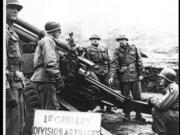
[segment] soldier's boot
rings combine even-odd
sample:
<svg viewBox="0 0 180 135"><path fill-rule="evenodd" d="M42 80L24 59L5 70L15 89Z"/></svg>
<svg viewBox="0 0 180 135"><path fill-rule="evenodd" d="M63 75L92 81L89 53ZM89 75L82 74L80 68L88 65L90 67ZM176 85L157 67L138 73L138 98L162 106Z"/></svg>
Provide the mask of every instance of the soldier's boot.
<svg viewBox="0 0 180 135"><path fill-rule="evenodd" d="M130 121L130 112L126 112L125 115L124 120L122 121L126 122Z"/></svg>
<svg viewBox="0 0 180 135"><path fill-rule="evenodd" d="M142 122L146 122L146 120L142 117L141 113L137 112L136 113L136 117L134 119L135 121Z"/></svg>

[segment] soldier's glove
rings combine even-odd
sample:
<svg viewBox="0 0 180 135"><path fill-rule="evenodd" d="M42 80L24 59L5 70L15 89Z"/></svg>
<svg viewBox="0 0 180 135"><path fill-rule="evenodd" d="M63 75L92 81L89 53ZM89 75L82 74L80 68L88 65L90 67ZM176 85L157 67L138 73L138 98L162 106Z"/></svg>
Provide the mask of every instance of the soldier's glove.
<svg viewBox="0 0 180 135"><path fill-rule="evenodd" d="M6 107L13 109L13 108L17 106L18 102L17 100L17 96L15 92L16 91L14 91L11 89L6 89Z"/></svg>
<svg viewBox="0 0 180 135"><path fill-rule="evenodd" d="M143 81L143 76L140 75L138 79L141 81L142 79Z"/></svg>
<svg viewBox="0 0 180 135"><path fill-rule="evenodd" d="M63 90L64 90L65 85L62 77L58 77L56 80L56 87L55 85L56 89L57 94L58 93Z"/></svg>
<svg viewBox="0 0 180 135"><path fill-rule="evenodd" d="M20 79L22 83L23 87L26 87L25 78L23 74L23 72L17 71L15 73L16 77Z"/></svg>
<svg viewBox="0 0 180 135"><path fill-rule="evenodd" d="M109 80L109 84L112 84L113 82L113 78L110 78Z"/></svg>
<svg viewBox="0 0 180 135"><path fill-rule="evenodd" d="M25 78L22 72L18 71L15 72L16 77L17 77L22 80L26 79Z"/></svg>

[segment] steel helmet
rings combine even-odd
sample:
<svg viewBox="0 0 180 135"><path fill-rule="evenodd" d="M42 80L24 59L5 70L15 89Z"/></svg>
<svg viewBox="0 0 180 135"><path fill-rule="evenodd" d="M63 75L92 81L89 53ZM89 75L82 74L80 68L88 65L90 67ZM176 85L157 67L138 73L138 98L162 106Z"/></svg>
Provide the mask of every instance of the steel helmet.
<svg viewBox="0 0 180 135"><path fill-rule="evenodd" d="M6 2L6 6L13 5L15 5L16 6L18 11L19 11L24 7L17 1L19 0L7 0Z"/></svg>
<svg viewBox="0 0 180 135"><path fill-rule="evenodd" d="M126 35L119 35L116 39L116 41L119 41L121 39L126 39L128 42L128 39Z"/></svg>
<svg viewBox="0 0 180 135"><path fill-rule="evenodd" d="M52 22L54 21L50 21L46 23L45 26L45 30L48 32L52 32L56 30L61 29L60 23Z"/></svg>
<svg viewBox="0 0 180 135"><path fill-rule="evenodd" d="M170 82L174 82L176 78L176 72L172 69L168 68L164 68L160 73L160 74L157 75L165 79Z"/></svg>
<svg viewBox="0 0 180 135"><path fill-rule="evenodd" d="M96 39L101 40L101 39L97 34L93 34L89 39L89 40Z"/></svg>

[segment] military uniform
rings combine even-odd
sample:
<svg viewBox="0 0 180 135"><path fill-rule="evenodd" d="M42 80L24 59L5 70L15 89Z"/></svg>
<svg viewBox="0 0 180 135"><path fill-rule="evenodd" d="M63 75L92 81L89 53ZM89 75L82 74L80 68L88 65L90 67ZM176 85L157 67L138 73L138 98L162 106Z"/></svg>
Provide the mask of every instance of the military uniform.
<svg viewBox="0 0 180 135"><path fill-rule="evenodd" d="M137 89L137 85L139 77L141 74L143 67L143 65L140 53L139 52L135 45L131 45L127 44L128 45L122 45L121 43L120 47L115 50L111 66L111 77L112 79L115 75L117 73L120 83L120 88L123 95L127 97L130 97L130 89L132 93L134 99L139 100L141 100L141 89ZM136 117L141 117L140 112L136 112ZM130 111L125 110L125 113L129 116Z"/></svg>
<svg viewBox="0 0 180 135"><path fill-rule="evenodd" d="M107 78L110 71L110 60L107 48L106 48L102 46L97 47L93 45L92 45L87 48L86 58L95 63L94 73L96 74L100 82L106 85L109 85L107 81Z"/></svg>
<svg viewBox="0 0 180 135"><path fill-rule="evenodd" d="M56 90L55 86L56 80L60 75L58 60L58 54L55 48L56 45L51 35L46 35L39 43L36 49L34 57L34 68L35 70L33 76L31 77L31 81L36 83L36 88L40 94L43 102L43 109L58 109L59 107L56 97Z"/></svg>
<svg viewBox="0 0 180 135"><path fill-rule="evenodd" d="M178 135L179 133L179 86L175 83L171 83L166 89L165 87L166 94L160 99L155 98L152 100L151 98L151 103L152 103L154 107L152 110L152 115L153 119L152 128L154 131L160 135Z"/></svg>
<svg viewBox="0 0 180 135"><path fill-rule="evenodd" d="M18 36L12 27L12 24L7 24L6 29L6 46L7 50L6 55L7 55L6 68L7 72L6 77L6 135L17 135L22 134L23 130L24 122L24 107L22 91L23 87L21 80L16 76L16 71L21 71L22 64L23 62L22 55L22 51L20 47L19 41L19 37Z"/></svg>

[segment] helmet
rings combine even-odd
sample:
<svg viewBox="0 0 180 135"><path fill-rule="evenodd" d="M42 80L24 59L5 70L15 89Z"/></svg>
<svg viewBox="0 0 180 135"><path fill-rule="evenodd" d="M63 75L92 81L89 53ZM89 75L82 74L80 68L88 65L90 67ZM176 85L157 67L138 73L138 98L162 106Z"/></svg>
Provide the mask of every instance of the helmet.
<svg viewBox="0 0 180 135"><path fill-rule="evenodd" d="M128 42L128 37L127 39L126 35L119 35L117 39L116 37L116 41L119 41L121 39L126 39Z"/></svg>
<svg viewBox="0 0 180 135"><path fill-rule="evenodd" d="M96 39L101 40L101 39L97 34L93 34L89 39L89 40Z"/></svg>
<svg viewBox="0 0 180 135"><path fill-rule="evenodd" d="M6 2L6 6L10 5L14 5L17 6L17 10L19 11L24 7L17 1L19 0L7 0Z"/></svg>
<svg viewBox="0 0 180 135"><path fill-rule="evenodd" d="M46 23L45 26L45 30L48 32L52 32L56 30L61 29L60 24L55 22L50 21Z"/></svg>
<svg viewBox="0 0 180 135"><path fill-rule="evenodd" d="M160 73L160 74L157 75L165 79L170 82L174 82L176 77L176 72L172 69L168 68L164 68Z"/></svg>

